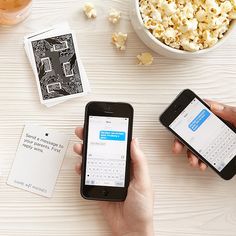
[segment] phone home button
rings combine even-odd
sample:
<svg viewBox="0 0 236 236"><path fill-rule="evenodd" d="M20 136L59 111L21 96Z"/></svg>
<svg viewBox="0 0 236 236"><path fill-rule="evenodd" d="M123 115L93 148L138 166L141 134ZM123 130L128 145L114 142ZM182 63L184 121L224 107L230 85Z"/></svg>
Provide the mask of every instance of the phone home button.
<svg viewBox="0 0 236 236"><path fill-rule="evenodd" d="M108 195L108 191L106 189L102 190L102 192L103 196L107 196Z"/></svg>

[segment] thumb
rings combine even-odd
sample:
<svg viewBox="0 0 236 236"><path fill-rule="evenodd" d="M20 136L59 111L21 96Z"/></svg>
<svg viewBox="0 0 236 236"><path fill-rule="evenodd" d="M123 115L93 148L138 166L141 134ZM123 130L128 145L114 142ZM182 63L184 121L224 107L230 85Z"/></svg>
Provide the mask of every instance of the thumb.
<svg viewBox="0 0 236 236"><path fill-rule="evenodd" d="M131 143L131 158L133 170L133 173L135 181L138 183L144 184L145 187L150 181L148 166L147 161L144 154L139 145L138 139L133 139Z"/></svg>
<svg viewBox="0 0 236 236"><path fill-rule="evenodd" d="M229 122L234 125L235 128L236 126L236 108L231 106L229 106L222 104L207 100L208 105L209 104L212 111L213 112L220 117L225 120Z"/></svg>

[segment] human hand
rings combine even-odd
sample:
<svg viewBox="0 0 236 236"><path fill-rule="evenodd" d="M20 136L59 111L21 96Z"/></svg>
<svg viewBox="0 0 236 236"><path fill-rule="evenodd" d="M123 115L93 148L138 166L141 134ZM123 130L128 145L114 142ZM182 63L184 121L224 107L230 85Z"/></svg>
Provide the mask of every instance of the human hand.
<svg viewBox="0 0 236 236"><path fill-rule="evenodd" d="M205 100L210 107L211 111L226 121L230 122L235 128L236 126L236 107L233 107L222 104L212 101L209 100ZM204 171L207 167L208 166L204 163L194 155L191 151L187 150L187 157L190 164L192 166L196 168L199 168ZM178 154L182 152L184 148L184 145L177 139L175 139L173 145L172 149L173 153Z"/></svg>
<svg viewBox="0 0 236 236"><path fill-rule="evenodd" d="M126 198L124 202L112 202L98 201L98 204L100 207L106 220L111 228L113 235L122 236L126 235L127 236L149 236L154 235L153 230L153 194L150 176L149 175L148 165L145 156L140 148L139 143L137 139L133 139L131 143L131 180L128 189L128 193ZM81 156L82 152L82 144L74 144L74 150L77 154ZM83 139L83 128L76 128L75 133L82 141ZM76 171L79 175L81 171L81 161L76 166Z"/></svg>

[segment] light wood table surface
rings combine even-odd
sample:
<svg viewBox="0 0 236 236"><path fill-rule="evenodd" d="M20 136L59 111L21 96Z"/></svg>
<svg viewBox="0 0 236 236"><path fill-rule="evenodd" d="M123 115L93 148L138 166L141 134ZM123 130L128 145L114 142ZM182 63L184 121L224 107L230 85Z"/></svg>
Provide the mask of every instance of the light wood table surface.
<svg viewBox="0 0 236 236"><path fill-rule="evenodd" d="M84 107L87 102L93 100L100 100L130 102L135 107L134 136L139 138L148 160L155 193L154 220L156 236L236 236L236 178L227 182L222 180L209 169L204 173L190 167L184 155L175 156L171 153L172 135L165 130L158 121L158 117L171 100L184 88L191 88L203 98L209 98L236 106L236 56L235 31L229 40L220 48L208 55L189 61L168 59L154 53L155 58L154 65L147 67L137 66L136 54L150 50L138 39L131 26L128 13L129 3L123 0L91 0L96 6L98 15L96 20L87 20L84 16L82 10L83 1L71 0L35 0L31 17L20 25L8 28L0 28L0 167L1 171L0 180L0 236L43 236L112 235L95 202L83 200L79 193L79 187L80 179L74 171L74 166L78 159L72 150L72 146L77 140L74 134L74 127L83 125ZM60 21L68 21L72 29L77 32L80 53L91 84L92 92L89 96L72 100L49 109L40 104L35 81L32 71L23 49L23 36ZM32 121L42 125L71 135L70 144L58 180L53 198L48 199L5 185L24 125L28 121ZM128 43L126 52L118 52L111 44L111 34L116 31L128 32ZM123 12L121 22L115 26L108 22L107 15L111 6Z"/></svg>

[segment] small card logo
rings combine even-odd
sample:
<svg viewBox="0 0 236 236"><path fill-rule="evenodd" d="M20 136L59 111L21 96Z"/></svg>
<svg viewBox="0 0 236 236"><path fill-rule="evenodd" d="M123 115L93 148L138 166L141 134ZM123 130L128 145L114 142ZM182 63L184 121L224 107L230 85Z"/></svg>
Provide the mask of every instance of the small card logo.
<svg viewBox="0 0 236 236"><path fill-rule="evenodd" d="M45 57L47 58L43 58L42 57L41 62L44 67L44 70L47 74L47 72L51 72L52 71L52 67L51 62L49 57Z"/></svg>
<svg viewBox="0 0 236 236"><path fill-rule="evenodd" d="M48 84L47 87L47 91L48 93L52 93L56 91L56 90L60 90L62 87L61 88L61 83L59 82L55 82L57 83Z"/></svg>
<svg viewBox="0 0 236 236"><path fill-rule="evenodd" d="M68 45L67 41L62 41L62 42L58 44L54 44L53 46L53 50L56 51L60 51L68 49Z"/></svg>
<svg viewBox="0 0 236 236"><path fill-rule="evenodd" d="M67 63L63 63L63 69L65 76L66 77L70 77L74 75L73 69L71 69L71 65L70 62L65 62Z"/></svg>

